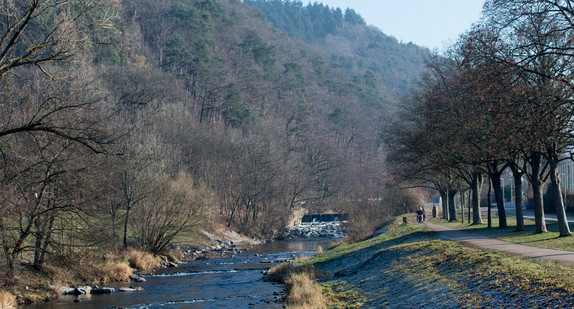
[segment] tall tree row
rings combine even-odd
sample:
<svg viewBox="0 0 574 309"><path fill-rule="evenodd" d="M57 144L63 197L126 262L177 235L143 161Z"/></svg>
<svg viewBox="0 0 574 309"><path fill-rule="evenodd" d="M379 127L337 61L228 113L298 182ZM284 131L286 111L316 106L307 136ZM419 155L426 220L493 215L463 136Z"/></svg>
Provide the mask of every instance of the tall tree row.
<svg viewBox="0 0 574 309"><path fill-rule="evenodd" d="M498 210L500 227L507 226L500 178L507 167L512 173L515 186L517 229L524 229L522 214L522 177L526 175L532 187L537 233L546 232L542 194L545 184L551 184L561 237L571 235L566 219L558 168L559 162L571 158L572 130L572 55L571 50L573 26L571 22L572 1L533 1L486 1L483 19L462 36L449 52L431 57L427 66L428 72L419 89L421 95L411 98L408 104L417 106L416 119L412 113L404 113L396 123L398 128L389 138L397 147L394 151L407 150L410 154L397 153L391 157L401 163L414 156L428 158L419 168L429 169L436 174L446 174L465 183L463 187L471 187L472 191L479 191L475 184L481 175L488 175L494 189ZM420 171L398 170L402 178L420 182ZM474 194L474 223L480 223L480 213L476 203L479 195ZM446 207L452 212L444 218L457 219L448 199ZM427 140L423 148L408 146L416 144L416 140ZM421 123L410 127L404 125L414 121ZM423 184L433 183L424 178Z"/></svg>

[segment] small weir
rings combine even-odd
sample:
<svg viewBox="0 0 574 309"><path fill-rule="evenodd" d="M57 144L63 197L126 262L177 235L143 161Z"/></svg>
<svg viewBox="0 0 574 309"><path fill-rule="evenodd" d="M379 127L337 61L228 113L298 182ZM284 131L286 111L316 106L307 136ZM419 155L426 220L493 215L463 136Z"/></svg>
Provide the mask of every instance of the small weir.
<svg viewBox="0 0 574 309"><path fill-rule="evenodd" d="M344 237L343 226L349 216L346 214L317 214L315 215L304 215L301 220L301 222L289 228L287 236L288 239L308 238L339 238Z"/></svg>

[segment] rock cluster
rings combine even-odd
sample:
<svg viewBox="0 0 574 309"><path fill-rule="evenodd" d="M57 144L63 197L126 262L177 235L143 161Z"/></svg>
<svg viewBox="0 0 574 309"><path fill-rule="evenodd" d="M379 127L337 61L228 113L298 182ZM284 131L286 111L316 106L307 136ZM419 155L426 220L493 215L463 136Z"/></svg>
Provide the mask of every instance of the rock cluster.
<svg viewBox="0 0 574 309"><path fill-rule="evenodd" d="M209 259L215 257L219 257L223 255L230 254L232 255L241 253L245 246L236 245L238 244L231 240L226 240L214 239L214 245L208 247L198 248L199 247L185 249L183 253L186 260L202 260Z"/></svg>
<svg viewBox="0 0 574 309"><path fill-rule="evenodd" d="M160 267L163 268L167 268L178 267L179 265L179 261L175 262L174 261L170 261L167 256L160 256L161 260L160 263Z"/></svg>
<svg viewBox="0 0 574 309"><path fill-rule="evenodd" d="M119 288L117 291L115 288L107 287L103 287L93 286L95 287L87 286L81 286L71 287L61 286L56 289L60 295L78 295L101 294L109 294L117 292L115 291L124 292L131 292L140 291L144 289L141 287L132 287L134 286ZM146 282L145 278L137 275L133 275L129 277L135 282Z"/></svg>

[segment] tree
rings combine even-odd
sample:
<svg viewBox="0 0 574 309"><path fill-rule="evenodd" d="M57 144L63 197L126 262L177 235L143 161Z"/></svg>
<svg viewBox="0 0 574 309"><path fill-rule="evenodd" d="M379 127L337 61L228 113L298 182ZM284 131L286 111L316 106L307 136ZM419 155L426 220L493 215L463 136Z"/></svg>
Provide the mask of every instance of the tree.
<svg viewBox="0 0 574 309"><path fill-rule="evenodd" d="M289 149L296 149L300 147L305 138L305 128L307 128L312 114L307 101L306 76L300 63L284 63L285 70L277 82L276 90L279 102L276 107L277 116L282 118L284 125L285 139Z"/></svg>
<svg viewBox="0 0 574 309"><path fill-rule="evenodd" d="M116 7L108 0L91 0L87 1L71 0L32 0L30 1L3 1L0 10L0 78L19 67L35 65L48 75L48 65L68 60L78 51L79 46L87 43L83 34L87 28L95 26L100 29L113 28L116 16Z"/></svg>
<svg viewBox="0 0 574 309"><path fill-rule="evenodd" d="M18 68L19 78L12 76L1 77L7 82L1 85L4 95L0 100L0 107L5 112L0 115L3 121L3 126L0 130L0 150L2 157L0 182L5 188L13 187L17 190L9 190L3 197L3 211L0 215L0 230L4 252L7 257L10 275L13 276L15 258L23 251L28 250L29 238L34 238L34 267L41 269L46 252L53 247L52 234L56 226L55 221L70 213L78 213L84 211L79 207L87 199L96 198L82 189L80 180L74 189L70 184L82 177L87 168L84 164L90 161L94 154L107 151L113 140L106 127L110 127L107 103L102 97L102 85L94 75L94 71L87 69L77 71L69 69L59 74L63 80L54 81L39 72ZM13 222L21 222L19 227L12 226Z"/></svg>
<svg viewBox="0 0 574 309"><path fill-rule="evenodd" d="M570 38L573 30L571 23L568 19L568 10L571 6L570 1L494 1L488 3L486 12L491 22L507 41L510 47L503 52L497 54L496 60L514 68L527 90L529 107L531 111L528 116L533 128L537 130L533 135L538 143L531 146L531 164L542 164L542 158L547 161L550 168L549 175L553 188L558 195L554 202L556 206L561 237L571 235L566 219L564 205L561 196L557 166L568 146L572 144L571 129L572 110L570 76L572 72L572 58ZM539 201L535 200L537 219L537 232L544 232L543 215ZM541 195L538 191L541 183L538 179L531 179L536 198ZM532 170L545 170L532 166Z"/></svg>
<svg viewBox="0 0 574 309"><path fill-rule="evenodd" d="M352 25L365 25L366 23L364 20L357 12L350 8L346 8L344 15L345 22Z"/></svg>
<svg viewBox="0 0 574 309"><path fill-rule="evenodd" d="M178 234L187 229L191 223L199 220L199 216L209 199L210 193L203 185L196 185L194 180L184 173L180 173L174 180L164 175L156 175L157 178L153 179L151 185L153 192L161 192L161 194L152 194L142 202L142 205L134 210L134 217L131 223L133 227L135 240L138 245L146 251L158 254L162 253Z"/></svg>

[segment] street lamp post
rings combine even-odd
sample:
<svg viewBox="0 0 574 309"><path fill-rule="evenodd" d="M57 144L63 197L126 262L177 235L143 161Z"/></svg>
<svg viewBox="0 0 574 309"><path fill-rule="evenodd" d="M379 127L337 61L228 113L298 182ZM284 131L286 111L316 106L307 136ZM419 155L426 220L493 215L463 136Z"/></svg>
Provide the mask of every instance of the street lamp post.
<svg viewBox="0 0 574 309"><path fill-rule="evenodd" d="M571 189L570 186L571 186L570 173L570 168L571 162L568 162L567 165L567 173L565 179L566 179L565 184L565 192L564 194L565 198L564 202L565 208L567 204L566 199L567 196L566 191Z"/></svg>
<svg viewBox="0 0 574 309"><path fill-rule="evenodd" d="M503 207L505 207L505 180L502 176L501 178L502 182L502 195Z"/></svg>
<svg viewBox="0 0 574 309"><path fill-rule="evenodd" d="M566 190L565 181L561 181L563 182L564 193L563 194L563 203L565 207L566 204ZM561 175L564 180L566 178L562 176L567 176L563 173L560 173L560 177Z"/></svg>
<svg viewBox="0 0 574 309"><path fill-rule="evenodd" d="M513 199L514 193L513 195L514 179L511 177L509 178L510 182L510 202L514 201L514 197Z"/></svg>

